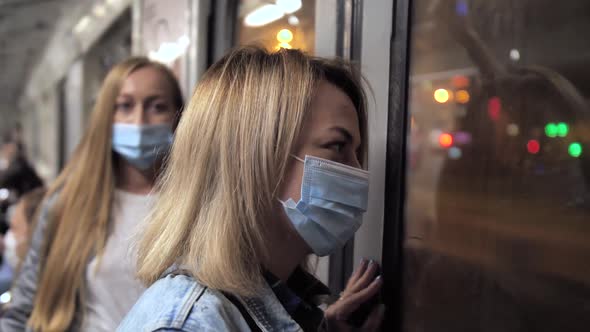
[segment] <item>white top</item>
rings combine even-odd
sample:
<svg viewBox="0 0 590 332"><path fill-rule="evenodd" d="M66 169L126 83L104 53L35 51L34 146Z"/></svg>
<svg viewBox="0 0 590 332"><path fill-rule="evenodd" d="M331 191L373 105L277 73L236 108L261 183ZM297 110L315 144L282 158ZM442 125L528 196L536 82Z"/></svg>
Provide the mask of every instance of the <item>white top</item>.
<svg viewBox="0 0 590 332"><path fill-rule="evenodd" d="M86 286L87 290L84 317L81 331L98 332L106 331L110 332L115 331L119 324L138 299L145 289L141 283L135 278L135 259L131 247L138 230L137 227L146 216L155 200L153 196L133 194L116 189L112 215L112 231L108 238L104 252L97 270L98 258L92 259L86 270Z"/></svg>

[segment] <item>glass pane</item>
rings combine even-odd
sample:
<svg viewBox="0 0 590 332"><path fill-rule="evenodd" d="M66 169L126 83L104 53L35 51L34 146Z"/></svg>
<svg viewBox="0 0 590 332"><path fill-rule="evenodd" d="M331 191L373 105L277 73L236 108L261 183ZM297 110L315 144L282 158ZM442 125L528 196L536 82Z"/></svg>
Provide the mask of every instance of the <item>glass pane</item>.
<svg viewBox="0 0 590 332"><path fill-rule="evenodd" d="M300 49L309 53L314 54L315 34L315 0L281 0L271 1L249 0L240 0L238 8L238 20L235 33L237 45L248 45L255 44L264 47L269 50L277 50L281 48L291 48Z"/></svg>
<svg viewBox="0 0 590 332"><path fill-rule="evenodd" d="M590 70L590 45L584 31L590 31L590 2L585 0L551 1L547 0L449 1L415 0L413 4L410 69L409 114L411 118L408 153L404 286L404 331L587 331L590 324Z"/></svg>

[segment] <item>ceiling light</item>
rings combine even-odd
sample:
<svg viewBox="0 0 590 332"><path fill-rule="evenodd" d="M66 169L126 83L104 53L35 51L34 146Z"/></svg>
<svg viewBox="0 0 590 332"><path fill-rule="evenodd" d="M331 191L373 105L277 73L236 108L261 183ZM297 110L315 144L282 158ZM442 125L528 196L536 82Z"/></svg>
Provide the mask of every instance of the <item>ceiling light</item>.
<svg viewBox="0 0 590 332"><path fill-rule="evenodd" d="M91 20L89 16L83 16L74 27L73 30L76 34L80 34L82 32L87 28L90 23Z"/></svg>
<svg viewBox="0 0 590 332"><path fill-rule="evenodd" d="M298 10L302 7L302 1L300 0L276 0L276 5L285 13L290 14Z"/></svg>
<svg viewBox="0 0 590 332"><path fill-rule="evenodd" d="M183 35L175 42L165 42L160 45L157 51L149 51L149 58L152 60L164 63L169 64L173 63L174 61L185 53L190 43L189 36Z"/></svg>
<svg viewBox="0 0 590 332"><path fill-rule="evenodd" d="M104 17L106 13L106 7L102 4L96 4L93 9L93 14L97 17Z"/></svg>
<svg viewBox="0 0 590 332"><path fill-rule="evenodd" d="M245 17L244 22L245 26L256 27L266 25L283 17L284 13L282 9L276 5L268 4L260 7L250 13Z"/></svg>
<svg viewBox="0 0 590 332"><path fill-rule="evenodd" d="M292 15L288 18L288 23L291 25L296 26L300 24L299 20L296 16Z"/></svg>

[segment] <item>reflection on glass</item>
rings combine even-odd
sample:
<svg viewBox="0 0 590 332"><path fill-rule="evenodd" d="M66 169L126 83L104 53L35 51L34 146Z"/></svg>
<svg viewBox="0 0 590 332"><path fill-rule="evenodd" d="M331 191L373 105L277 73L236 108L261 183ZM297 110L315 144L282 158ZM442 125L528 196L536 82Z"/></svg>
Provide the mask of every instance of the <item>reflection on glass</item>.
<svg viewBox="0 0 590 332"><path fill-rule="evenodd" d="M404 308L404 331L587 331L590 325L590 137L590 43L578 32L590 30L590 2L583 0L557 2L545 0L501 1L413 0L410 70L409 110L411 121L409 138L408 193L406 212Z"/></svg>
<svg viewBox="0 0 590 332"><path fill-rule="evenodd" d="M250 0L240 0L238 10L238 20L235 33L237 45L248 45L253 44L261 46L271 51L275 51L282 48L289 49L300 49L312 54L314 50L315 34L314 28L315 24L315 0L274 0L270 1Z"/></svg>

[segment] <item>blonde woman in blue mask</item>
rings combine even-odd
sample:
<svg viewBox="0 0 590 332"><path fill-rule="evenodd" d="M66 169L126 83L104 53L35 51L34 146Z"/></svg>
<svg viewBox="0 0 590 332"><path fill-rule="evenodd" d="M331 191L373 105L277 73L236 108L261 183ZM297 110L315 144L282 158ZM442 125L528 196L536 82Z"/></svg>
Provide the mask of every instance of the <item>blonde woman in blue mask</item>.
<svg viewBox="0 0 590 332"><path fill-rule="evenodd" d="M119 327L118 331L350 331L350 316L377 294L382 285L376 263L363 262L351 278L341 298L324 312L317 307L316 299L327 293L327 289L301 267L308 254L329 255L345 244L360 226L367 205L368 174L362 167L367 145L366 134L365 96L361 85L349 66L341 62L312 58L296 50L283 50L273 54L257 48L243 48L232 52L210 68L197 88L179 124L168 165L159 185L160 196L152 212L138 249L138 272L140 279L150 286ZM383 307L378 305L361 325L361 331L375 331L383 318Z"/></svg>
<svg viewBox="0 0 590 332"><path fill-rule="evenodd" d="M113 331L145 288L134 278L134 262L129 250L129 240L135 231L135 227L145 216L153 201L149 194L169 148L183 102L179 86L172 72L164 66L141 57L129 59L115 66L106 77L98 97L86 132L70 161L50 188L33 235L31 246L12 291L13 298L0 322L0 331Z"/></svg>

